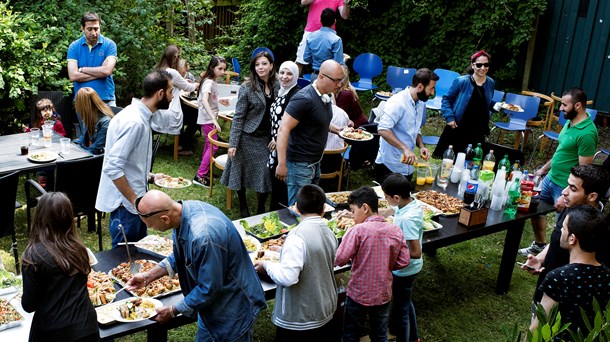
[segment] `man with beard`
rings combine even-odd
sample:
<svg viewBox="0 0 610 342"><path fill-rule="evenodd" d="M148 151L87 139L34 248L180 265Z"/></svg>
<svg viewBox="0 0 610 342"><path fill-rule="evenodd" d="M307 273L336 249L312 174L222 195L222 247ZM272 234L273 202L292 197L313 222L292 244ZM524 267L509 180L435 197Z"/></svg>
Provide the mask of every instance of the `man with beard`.
<svg viewBox="0 0 610 342"><path fill-rule="evenodd" d="M539 199L560 209L564 208L561 199L562 190L568 185L567 181L571 168L577 165L591 164L598 145L598 133L595 125L586 111L587 96L581 88L572 88L563 93L560 109L564 114L567 121L559 135L557 148L551 160L534 173L539 176L549 173L540 184L541 190ZM526 256L530 254L535 255L541 252L546 244L546 215L541 215L532 218L532 225L534 233L534 240L529 247L519 249L519 254Z"/></svg>
<svg viewBox="0 0 610 342"><path fill-rule="evenodd" d="M411 178L414 171L413 165L418 158L413 151L415 146L420 147L420 153L425 159L429 159L430 153L423 143L420 128L426 112L426 107L425 103L431 95L435 94L435 86L440 77L428 68L421 68L414 74L412 81L412 86L392 96L387 102L381 114L375 121L378 125L378 131L381 137L379 149L375 162L376 181L381 184L389 173L399 173Z"/></svg>
<svg viewBox="0 0 610 342"><path fill-rule="evenodd" d="M167 109L173 97L172 93L173 87L171 74L163 70L155 70L146 76L143 82L143 91L144 95L141 100L135 100L112 119L107 131L105 156L96 203L96 209L105 212L110 212L110 230L113 247L124 240L119 224L123 226L128 241L137 241L147 235L146 225L141 221L134 206L135 200L147 191L147 184L163 176L163 174L150 174L152 154L152 129L158 130L163 129L159 125L170 120L160 109Z"/></svg>

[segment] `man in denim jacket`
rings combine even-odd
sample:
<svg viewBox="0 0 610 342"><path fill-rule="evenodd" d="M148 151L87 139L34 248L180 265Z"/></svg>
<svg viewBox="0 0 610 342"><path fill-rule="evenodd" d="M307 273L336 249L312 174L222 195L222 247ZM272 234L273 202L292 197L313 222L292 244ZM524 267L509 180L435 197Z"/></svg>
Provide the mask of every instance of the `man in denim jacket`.
<svg viewBox="0 0 610 342"><path fill-rule="evenodd" d="M154 280L166 275L173 276L178 273L184 299L174 306L164 307L157 309L158 314L153 319L160 323L165 323L179 314L190 316L198 314L198 331L195 341L250 341L255 320L260 311L266 308L266 303L261 285L247 251L237 230L231 221L216 207L200 201L175 202L162 191L152 190L136 201L135 206L142 220L149 227L159 231L173 230L173 253L149 271L136 274L127 284L128 290L142 287Z"/></svg>

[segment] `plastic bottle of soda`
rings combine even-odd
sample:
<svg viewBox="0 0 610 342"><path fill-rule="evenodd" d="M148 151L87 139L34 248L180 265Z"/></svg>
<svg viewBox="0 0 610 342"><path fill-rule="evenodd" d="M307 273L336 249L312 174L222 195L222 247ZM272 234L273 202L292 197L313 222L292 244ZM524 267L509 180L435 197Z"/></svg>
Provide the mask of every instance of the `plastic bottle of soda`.
<svg viewBox="0 0 610 342"><path fill-rule="evenodd" d="M518 202L520 198L520 182L518 177L511 185L508 192L508 196L505 208L504 213L511 217L514 217L517 211L518 206Z"/></svg>
<svg viewBox="0 0 610 342"><path fill-rule="evenodd" d="M476 148L474 149L475 155L473 159L473 165L479 165L480 168L483 157L483 150L481 144L482 143L478 143Z"/></svg>
<svg viewBox="0 0 610 342"><path fill-rule="evenodd" d="M511 164L508 158L508 154L505 154L503 159L499 162L498 166L498 170L500 170L503 165L504 167L507 172L505 176L505 178L507 178L508 180L510 169L511 171Z"/></svg>
<svg viewBox="0 0 610 342"><path fill-rule="evenodd" d="M514 164L512 166L510 170L509 178L507 179L511 180L513 179L513 175L516 171L517 172L521 173L520 162L520 160L516 160Z"/></svg>
<svg viewBox="0 0 610 342"><path fill-rule="evenodd" d="M485 157L483 161L482 171L483 170L488 170L493 171L493 168L494 170L496 160L494 155L493 150L490 150L488 154Z"/></svg>
<svg viewBox="0 0 610 342"><path fill-rule="evenodd" d="M534 187L533 175L528 174L527 170L523 171L522 179L520 183L520 187L521 193L518 206L518 211L523 212L528 212L531 200Z"/></svg>
<svg viewBox="0 0 610 342"><path fill-rule="evenodd" d="M464 168L470 170L472 169L473 164L473 160L475 155L474 151L472 147L472 144L468 144L468 145L465 151L465 155Z"/></svg>
<svg viewBox="0 0 610 342"><path fill-rule="evenodd" d="M452 144L448 148L444 153L439 176L437 178L437 185L442 187L446 187L448 183L448 180L451 174L455 157Z"/></svg>

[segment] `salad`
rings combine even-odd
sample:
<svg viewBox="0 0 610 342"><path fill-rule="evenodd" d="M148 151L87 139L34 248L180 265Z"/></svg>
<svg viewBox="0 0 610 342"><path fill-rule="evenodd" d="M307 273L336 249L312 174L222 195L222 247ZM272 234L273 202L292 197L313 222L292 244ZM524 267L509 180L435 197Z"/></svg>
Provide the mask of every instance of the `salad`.
<svg viewBox="0 0 610 342"><path fill-rule="evenodd" d="M247 231L259 238L265 238L281 234L288 232L291 227L287 227L281 222L277 213L273 212L267 216L262 216L262 222L258 224L250 226L247 221L243 220L239 221L246 231Z"/></svg>

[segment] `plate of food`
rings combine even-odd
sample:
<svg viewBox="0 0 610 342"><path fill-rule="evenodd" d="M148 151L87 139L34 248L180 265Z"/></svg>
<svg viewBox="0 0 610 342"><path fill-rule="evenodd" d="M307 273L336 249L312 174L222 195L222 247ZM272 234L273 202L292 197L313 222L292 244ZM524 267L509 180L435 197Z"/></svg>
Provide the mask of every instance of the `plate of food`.
<svg viewBox="0 0 610 342"><path fill-rule="evenodd" d="M4 299L0 299L0 331L12 328L21 325L23 318L13 305L8 302L8 301Z"/></svg>
<svg viewBox="0 0 610 342"><path fill-rule="evenodd" d="M29 154L27 158L31 161L37 163L43 163L52 162L56 160L59 157L57 153L52 151L37 151Z"/></svg>
<svg viewBox="0 0 610 342"><path fill-rule="evenodd" d="M162 307L163 305L159 300L148 298L131 298L116 306L115 316L115 320L120 322L127 323L137 322L149 319L157 315L156 309Z"/></svg>
<svg viewBox="0 0 610 342"><path fill-rule="evenodd" d="M517 112L522 112L524 111L522 107L518 105L513 104L509 104L505 102L502 102L501 104L501 108L512 111Z"/></svg>
<svg viewBox="0 0 610 342"><path fill-rule="evenodd" d="M348 127L339 132L339 136L343 138L344 139L354 141L368 141L373 139L373 134L362 129L363 128L358 128L356 129L352 127Z"/></svg>
<svg viewBox="0 0 610 342"><path fill-rule="evenodd" d="M135 243L135 247L136 246L140 252L162 259L169 256L173 251L173 240L169 239L169 238L151 234L142 239Z"/></svg>
<svg viewBox="0 0 610 342"><path fill-rule="evenodd" d="M460 211L464 204L461 200L452 196L433 190L425 190L414 194L414 197L420 201L425 203L441 211L444 216L449 216L458 215Z"/></svg>
<svg viewBox="0 0 610 342"><path fill-rule="evenodd" d="M113 302L116 297L116 291L114 287L114 281L111 276L105 273L92 270L88 275L87 288L90 300L95 307L105 305L109 303Z"/></svg>
<svg viewBox="0 0 610 342"><path fill-rule="evenodd" d="M193 183L191 181L182 177L173 177L166 175L163 176L163 177L155 180L155 184L160 187L164 188L177 189L184 188L189 186Z"/></svg>
<svg viewBox="0 0 610 342"><path fill-rule="evenodd" d="M393 94L392 92L388 91L378 91L377 94L378 95L382 97L386 97L388 98L392 96Z"/></svg>
<svg viewBox="0 0 610 342"><path fill-rule="evenodd" d="M180 291L181 289L177 274L172 278L166 275L151 282L145 287L131 291L126 291L136 296L142 297L157 298L166 296ZM115 267L108 273L123 287L133 276L130 271L130 265L128 262L124 262ZM140 264L141 266L140 272L145 272L153 268L158 263L148 260L137 260L133 262Z"/></svg>
<svg viewBox="0 0 610 342"><path fill-rule="evenodd" d="M242 236L242 239L246 248L249 253L256 253L261 247L261 243L255 238L249 235L244 235L246 236Z"/></svg>

